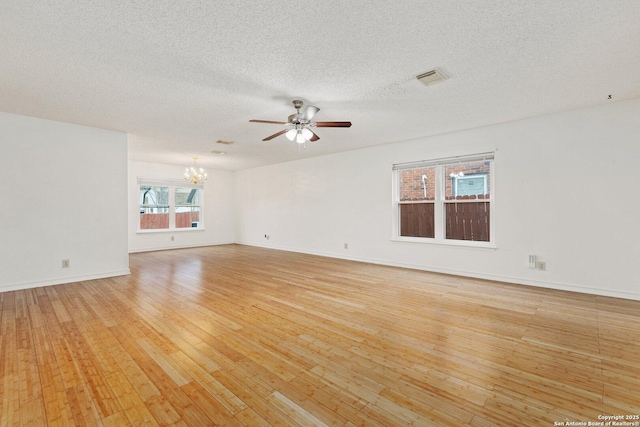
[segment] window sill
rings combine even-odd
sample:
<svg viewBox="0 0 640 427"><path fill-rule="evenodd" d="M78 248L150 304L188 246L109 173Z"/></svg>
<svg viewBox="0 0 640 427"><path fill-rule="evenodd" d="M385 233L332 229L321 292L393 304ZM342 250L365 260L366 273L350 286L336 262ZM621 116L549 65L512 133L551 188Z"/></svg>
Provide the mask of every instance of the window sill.
<svg viewBox="0 0 640 427"><path fill-rule="evenodd" d="M205 227L192 227L190 228L165 229L156 229L142 230L138 230L137 229L136 234L148 234L169 233L182 232L186 232L205 231Z"/></svg>
<svg viewBox="0 0 640 427"><path fill-rule="evenodd" d="M411 243L446 246L453 246L471 248L489 249L494 250L498 247L492 242L465 241L461 240L441 240L433 238L405 237L396 236L390 239L395 242L406 243Z"/></svg>

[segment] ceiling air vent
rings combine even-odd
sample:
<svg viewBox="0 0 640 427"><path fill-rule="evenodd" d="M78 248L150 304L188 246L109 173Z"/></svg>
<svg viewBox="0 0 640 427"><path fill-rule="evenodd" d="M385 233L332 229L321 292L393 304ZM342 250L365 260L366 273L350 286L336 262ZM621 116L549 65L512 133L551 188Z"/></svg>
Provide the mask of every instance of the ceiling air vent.
<svg viewBox="0 0 640 427"><path fill-rule="evenodd" d="M216 141L216 143L226 145L230 145L234 143L233 141L229 141L220 140Z"/></svg>
<svg viewBox="0 0 640 427"><path fill-rule="evenodd" d="M225 153L227 152L218 150L215 150L211 151L212 154L221 155L227 154Z"/></svg>
<svg viewBox="0 0 640 427"><path fill-rule="evenodd" d="M415 77L426 86L431 85L440 81L447 79L447 77L442 71L437 68L426 72Z"/></svg>

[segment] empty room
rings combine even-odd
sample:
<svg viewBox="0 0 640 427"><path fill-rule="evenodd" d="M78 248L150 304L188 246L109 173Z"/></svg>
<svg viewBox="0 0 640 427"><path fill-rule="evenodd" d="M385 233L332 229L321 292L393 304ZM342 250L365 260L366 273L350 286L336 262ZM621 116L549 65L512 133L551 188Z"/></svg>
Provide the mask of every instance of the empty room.
<svg viewBox="0 0 640 427"><path fill-rule="evenodd" d="M0 4L0 370L0 426L479 426L640 426L640 196L640 49L640 4L637 0L508 2L492 1L212 2L117 2L2 0Z"/></svg>

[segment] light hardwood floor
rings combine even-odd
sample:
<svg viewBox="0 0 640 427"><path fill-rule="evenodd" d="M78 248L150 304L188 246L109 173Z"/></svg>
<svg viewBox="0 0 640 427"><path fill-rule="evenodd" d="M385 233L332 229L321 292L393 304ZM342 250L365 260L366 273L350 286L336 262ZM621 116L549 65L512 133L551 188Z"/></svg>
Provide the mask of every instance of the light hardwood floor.
<svg viewBox="0 0 640 427"><path fill-rule="evenodd" d="M1 336L0 361L2 425L186 425L287 426L304 425L359 426L448 425L497 426L553 426L555 422L598 421L601 415L640 415L640 302L504 284L237 245L134 254L130 257L132 275L0 294Z"/></svg>

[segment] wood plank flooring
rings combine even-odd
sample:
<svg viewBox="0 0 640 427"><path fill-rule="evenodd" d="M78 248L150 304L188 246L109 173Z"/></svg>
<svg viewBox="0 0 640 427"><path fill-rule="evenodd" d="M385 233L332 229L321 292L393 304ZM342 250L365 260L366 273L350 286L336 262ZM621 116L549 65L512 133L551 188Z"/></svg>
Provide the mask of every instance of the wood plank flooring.
<svg viewBox="0 0 640 427"><path fill-rule="evenodd" d="M602 415L640 415L640 302L505 284L237 245L132 254L130 276L1 293L0 396L1 426L124 426L129 425L224 426L551 426L570 421L597 422Z"/></svg>

